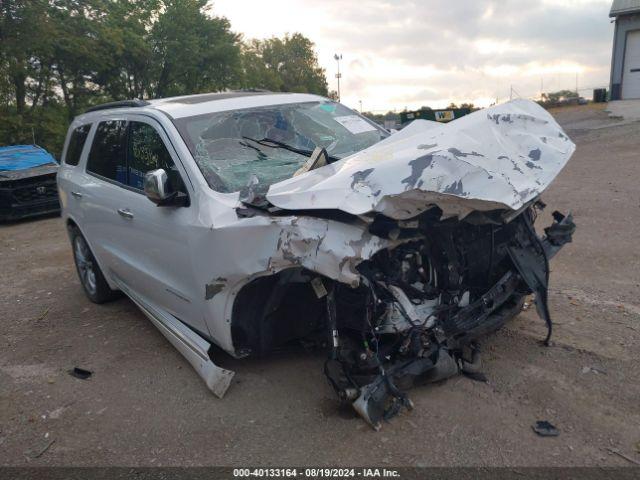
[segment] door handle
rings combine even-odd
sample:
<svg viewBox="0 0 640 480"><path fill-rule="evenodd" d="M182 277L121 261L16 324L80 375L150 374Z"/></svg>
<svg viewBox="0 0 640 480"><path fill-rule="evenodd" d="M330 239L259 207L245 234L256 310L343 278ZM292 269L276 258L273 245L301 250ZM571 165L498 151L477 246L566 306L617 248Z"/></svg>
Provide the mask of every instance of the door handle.
<svg viewBox="0 0 640 480"><path fill-rule="evenodd" d="M71 195L77 198L82 198L82 193L73 191L71 191Z"/></svg>
<svg viewBox="0 0 640 480"><path fill-rule="evenodd" d="M117 210L118 214L123 217L128 219L132 219L134 216L132 212L128 209L124 208Z"/></svg>

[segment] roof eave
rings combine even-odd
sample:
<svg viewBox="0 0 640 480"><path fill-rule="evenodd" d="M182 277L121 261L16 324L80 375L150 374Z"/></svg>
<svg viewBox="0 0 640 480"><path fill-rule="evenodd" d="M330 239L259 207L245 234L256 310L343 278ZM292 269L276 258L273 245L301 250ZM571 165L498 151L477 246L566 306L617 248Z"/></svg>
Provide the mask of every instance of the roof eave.
<svg viewBox="0 0 640 480"><path fill-rule="evenodd" d="M640 8L635 8L631 9L614 11L610 11L609 16L611 18L616 18L619 16L627 15L640 14Z"/></svg>

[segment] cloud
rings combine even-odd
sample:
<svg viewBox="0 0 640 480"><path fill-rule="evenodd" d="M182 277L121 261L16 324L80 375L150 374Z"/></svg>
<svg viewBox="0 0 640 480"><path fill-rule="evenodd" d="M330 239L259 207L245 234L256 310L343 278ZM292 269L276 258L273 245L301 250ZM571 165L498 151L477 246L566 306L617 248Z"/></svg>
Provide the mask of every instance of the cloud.
<svg viewBox="0 0 640 480"><path fill-rule="evenodd" d="M342 100L355 107L361 99L365 109L382 110L426 105L441 106L450 102L475 101L485 104L508 97L512 85L522 96L536 96L543 84L546 90L575 87L576 73L581 86L588 87L606 86L608 79L613 29L608 18L610 0L541 0L537 1L505 0L486 1L474 0L274 0L268 2L254 2L247 0L215 0L214 12L227 16L235 29L244 33L247 37L281 35L286 32L299 31L315 41L321 63L326 69L331 88L335 88L333 52L342 52Z"/></svg>

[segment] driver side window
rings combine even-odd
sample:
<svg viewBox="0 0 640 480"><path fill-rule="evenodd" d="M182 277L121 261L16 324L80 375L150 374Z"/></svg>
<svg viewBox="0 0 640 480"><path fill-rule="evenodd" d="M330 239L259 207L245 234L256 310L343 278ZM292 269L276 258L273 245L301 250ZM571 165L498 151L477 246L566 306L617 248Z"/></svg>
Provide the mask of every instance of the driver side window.
<svg viewBox="0 0 640 480"><path fill-rule="evenodd" d="M185 186L169 152L159 134L154 127L146 123L130 121L128 163L128 186L143 191L145 172L161 168L166 171L172 191L176 191L186 193Z"/></svg>

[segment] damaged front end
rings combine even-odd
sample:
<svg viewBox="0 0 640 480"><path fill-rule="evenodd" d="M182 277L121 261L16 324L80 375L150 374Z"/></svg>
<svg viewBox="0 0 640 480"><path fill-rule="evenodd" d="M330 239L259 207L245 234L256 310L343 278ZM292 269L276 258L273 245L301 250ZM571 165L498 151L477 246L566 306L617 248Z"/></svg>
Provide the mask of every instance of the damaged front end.
<svg viewBox="0 0 640 480"><path fill-rule="evenodd" d="M478 339L497 330L521 311L526 295L535 294L537 312L547 325L547 335L543 342L548 345L553 328L547 301L549 261L572 237L575 227L571 216L553 212L554 221L540 237L534 227L538 213L546 206L538 199L516 211L500 210L471 213L462 219L455 217L443 218L441 208L434 206L411 220L397 220L378 213L368 218L361 242L348 241L346 217L341 221L321 219L322 212L299 212L299 217L272 209L268 217L275 219L292 219L292 227L279 238L278 243L285 264L296 264L273 275L258 278L243 289L235 304L232 329L236 348L245 353L264 354L289 341L300 340L328 347L329 355L323 371L342 402L349 403L375 430L403 408L412 409L412 404L406 392L414 386L439 381L460 373L479 376L480 362ZM338 264L340 245L361 243L368 248L355 248ZM326 223L326 227L313 230L312 225ZM263 199L252 204L266 206ZM249 215L244 207L237 214Z"/></svg>
<svg viewBox="0 0 640 480"><path fill-rule="evenodd" d="M348 158L309 171L261 190L255 180L240 195L242 206L235 211L246 221L267 218L281 230L274 254L269 254L268 265L278 267L275 275L259 278L242 291L235 303L232 328L234 346L238 350L261 353L286 340L321 336L330 349L324 372L341 400L350 404L374 428L412 404L405 391L416 385L435 382L460 373L479 375L479 338L496 330L521 311L525 296L534 293L538 313L547 325L546 345L551 337L552 323L547 301L550 259L571 239L575 228L571 215L553 214L554 222L539 236L533 225L544 206L539 197L568 161L576 147L550 115L532 102L517 101L472 114L445 125L417 123Z"/></svg>
<svg viewBox="0 0 640 480"><path fill-rule="evenodd" d="M427 212L409 224L378 218L370 227L381 236L395 235L414 239L392 250L383 250L357 267L363 279L357 290L338 283L327 294L327 326L331 342L331 352L324 371L340 398L350 403L371 426L378 429L382 420L391 418L402 408L413 408L405 391L415 385L435 382L465 371L473 374L478 370L479 353L476 342L481 336L496 330L520 311L526 295L535 293L538 310L548 327L547 343L551 333L551 321L547 305L548 261L564 243L569 242L575 227L570 216L555 215L556 220L541 239L532 227L540 204L536 203L507 223L500 215L484 215L484 223L474 224L474 217L463 220L438 220L440 211Z"/></svg>

